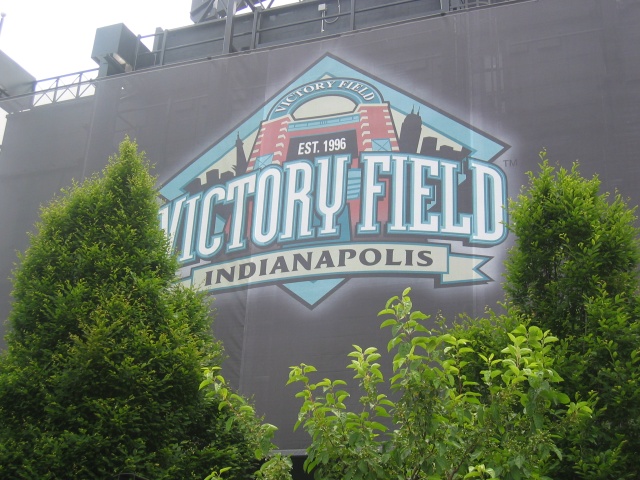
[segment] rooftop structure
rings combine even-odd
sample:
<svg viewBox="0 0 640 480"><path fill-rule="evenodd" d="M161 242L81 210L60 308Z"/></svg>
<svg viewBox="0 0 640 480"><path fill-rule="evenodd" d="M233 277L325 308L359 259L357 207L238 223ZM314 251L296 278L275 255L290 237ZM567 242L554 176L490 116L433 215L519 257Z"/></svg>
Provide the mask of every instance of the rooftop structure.
<svg viewBox="0 0 640 480"><path fill-rule="evenodd" d="M193 0L191 10L192 25L174 29L158 29L152 34L137 34L130 31L123 23L97 28L91 57L99 65L96 69L72 73L45 79L35 79L14 63L9 65L0 57L0 99L5 98L1 107L8 112L19 111L36 106L92 95L97 81L104 77L217 57L346 34L356 31L412 20L461 12L465 10L483 8L527 0L302 0L297 3L274 7L274 1L246 0Z"/></svg>

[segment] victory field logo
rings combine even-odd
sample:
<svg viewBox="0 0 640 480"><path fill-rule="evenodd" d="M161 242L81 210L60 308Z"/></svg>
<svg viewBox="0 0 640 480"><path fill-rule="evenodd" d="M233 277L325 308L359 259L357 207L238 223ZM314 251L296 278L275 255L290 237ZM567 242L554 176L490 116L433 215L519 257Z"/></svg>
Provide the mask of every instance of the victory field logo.
<svg viewBox="0 0 640 480"><path fill-rule="evenodd" d="M492 257L474 254L478 247L492 247L506 239L504 207L507 188L504 173L493 163L509 146L425 103L327 54L186 167L161 188L160 222L179 256L183 280L212 293L277 284L312 309L352 276L417 276L433 278L437 287L492 281L480 268ZM456 241L456 251L452 251L451 241Z"/></svg>

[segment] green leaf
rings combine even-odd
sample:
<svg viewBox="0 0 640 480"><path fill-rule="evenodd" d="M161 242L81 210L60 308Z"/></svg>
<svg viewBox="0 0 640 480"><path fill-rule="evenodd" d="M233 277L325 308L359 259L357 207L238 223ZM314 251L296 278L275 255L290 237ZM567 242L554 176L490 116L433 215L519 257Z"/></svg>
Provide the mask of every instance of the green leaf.
<svg viewBox="0 0 640 480"><path fill-rule="evenodd" d="M393 326L397 324L398 322L396 319L392 318L393 319L388 319L381 323L380 328L385 328L389 326Z"/></svg>
<svg viewBox="0 0 640 480"><path fill-rule="evenodd" d="M384 432L385 431L388 429L386 426L378 422L369 422L369 427L373 429L379 430Z"/></svg>
<svg viewBox="0 0 640 480"><path fill-rule="evenodd" d="M425 319L429 318L428 316L419 311L415 311L410 314L410 320L415 321L425 320Z"/></svg>
<svg viewBox="0 0 640 480"><path fill-rule="evenodd" d="M230 417L226 420L225 425L225 431L227 432L231 431L231 427L232 427L234 421L234 417Z"/></svg>

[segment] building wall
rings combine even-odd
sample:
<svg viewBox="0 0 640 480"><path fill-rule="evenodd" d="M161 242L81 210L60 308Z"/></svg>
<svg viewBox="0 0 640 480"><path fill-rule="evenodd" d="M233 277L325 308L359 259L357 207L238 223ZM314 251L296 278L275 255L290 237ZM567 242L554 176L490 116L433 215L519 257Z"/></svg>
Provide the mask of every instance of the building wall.
<svg viewBox="0 0 640 480"><path fill-rule="evenodd" d="M184 258L183 278L211 292L216 310L214 333L223 340L229 357L224 372L243 393L254 397L258 411L280 428L276 442L283 449L304 448L308 441L303 432L292 433L298 405L293 387L285 387L289 366L303 362L318 366L318 377L346 378L347 355L354 343L386 350L387 335L379 330L377 315L385 300L411 285L416 308L434 316L440 310L451 319L459 312L478 315L501 299L502 263L513 239L499 235L501 212L490 210L497 198L517 196L529 170L537 170L538 152L545 147L551 160L567 167L577 159L584 175L599 174L605 191L617 190L634 205L639 204L640 148L640 4L633 0L537 0L459 13L308 42L101 79L94 96L9 114L0 157L0 285L2 318L9 312L9 276L17 250L24 250L39 208L59 189L100 170L126 134L136 139L156 168L163 206L160 219L168 230L175 225L175 243ZM291 125L315 121L337 122L351 114L360 115L355 127L294 130ZM333 216L318 214L318 198L339 199L335 186L343 187L342 209ZM363 88L336 83L347 79L377 90L381 97L377 107L366 100ZM300 105L313 105L303 114L280 103L300 89ZM351 155L340 181L338 163L340 155ZM277 215L278 236L271 237L269 214ZM353 113L336 106L339 98L354 102ZM307 201L312 205L307 237L303 234ZM299 144L318 140L321 150L307 150ZM321 157L334 166L321 178ZM222 240L218 253L205 252L218 238ZM233 248L233 228L245 245ZM345 131L357 131L357 142L348 141ZM377 118L363 110L389 111ZM290 142L297 142L297 154L289 154ZM279 107L292 117L274 115ZM260 198L250 188L269 193ZM285 234L290 221L294 238ZM373 225L364 221L371 212Z"/></svg>

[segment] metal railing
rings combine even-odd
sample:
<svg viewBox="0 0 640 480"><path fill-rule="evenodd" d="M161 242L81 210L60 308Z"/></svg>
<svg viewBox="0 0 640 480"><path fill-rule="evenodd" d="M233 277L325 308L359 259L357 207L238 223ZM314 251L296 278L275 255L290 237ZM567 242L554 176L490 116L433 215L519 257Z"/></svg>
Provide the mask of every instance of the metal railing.
<svg viewBox="0 0 640 480"><path fill-rule="evenodd" d="M9 112L14 112L28 110L35 106L39 106L91 96L95 93L96 83L98 79L98 68L82 71L34 81L28 88L21 89L28 92L16 95L12 95L8 92L0 90L0 109Z"/></svg>
<svg viewBox="0 0 640 480"><path fill-rule="evenodd" d="M33 106L55 103L93 95L95 92L95 79L97 78L98 68L90 70L77 72L60 76L36 81L34 86L33 101Z"/></svg>
<svg viewBox="0 0 640 480"><path fill-rule="evenodd" d="M423 18L525 0L350 0L319 0L296 3L271 9L257 10L248 14L224 18L144 36L138 36L140 46L143 40L154 43L148 52L136 51L135 70L199 59L219 56L235 52L251 50L318 38L401 21Z"/></svg>

